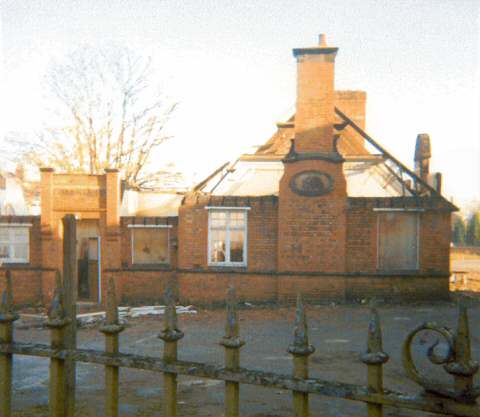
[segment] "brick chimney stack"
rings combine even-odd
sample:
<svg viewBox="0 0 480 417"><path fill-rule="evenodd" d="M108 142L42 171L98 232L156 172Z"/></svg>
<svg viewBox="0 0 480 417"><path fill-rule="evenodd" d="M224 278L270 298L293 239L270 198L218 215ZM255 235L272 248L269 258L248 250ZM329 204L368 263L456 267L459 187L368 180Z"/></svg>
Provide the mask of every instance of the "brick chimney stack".
<svg viewBox="0 0 480 417"><path fill-rule="evenodd" d="M319 39L319 46L293 49L293 54L297 61L297 95L295 125L295 149L297 153L330 153L334 151L333 138L335 117L334 108L335 93L334 86L334 65L338 48L327 46L325 34L320 34Z"/></svg>
<svg viewBox="0 0 480 417"><path fill-rule="evenodd" d="M334 146L335 99L334 82L334 60L338 49L326 46L325 35L320 35L318 47L293 49L298 65L297 88L297 106L295 118L295 139L289 152L283 160L284 171L279 186L278 235L277 269L281 272L316 272L343 273L345 269L347 193L345 177L343 171L343 159Z"/></svg>

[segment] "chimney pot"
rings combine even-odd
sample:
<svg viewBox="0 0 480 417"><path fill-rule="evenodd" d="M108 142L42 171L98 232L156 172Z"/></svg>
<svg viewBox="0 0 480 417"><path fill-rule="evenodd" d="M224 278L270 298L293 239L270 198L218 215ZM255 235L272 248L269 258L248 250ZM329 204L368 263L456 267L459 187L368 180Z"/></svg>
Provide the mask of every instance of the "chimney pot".
<svg viewBox="0 0 480 417"><path fill-rule="evenodd" d="M322 33L323 34L319 34L319 46L324 47L328 46L327 45L326 40L326 35Z"/></svg>

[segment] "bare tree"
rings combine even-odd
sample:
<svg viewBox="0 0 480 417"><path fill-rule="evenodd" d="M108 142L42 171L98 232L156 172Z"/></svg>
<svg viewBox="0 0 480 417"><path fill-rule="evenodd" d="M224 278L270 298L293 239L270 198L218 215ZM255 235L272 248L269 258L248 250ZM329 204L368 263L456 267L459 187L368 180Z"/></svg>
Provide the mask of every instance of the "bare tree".
<svg viewBox="0 0 480 417"><path fill-rule="evenodd" d="M44 129L28 140L17 137L8 141L13 147L13 155L20 161L28 165L51 166L63 171L95 174L103 172L104 168L119 168L130 186L152 189L167 172L157 168L151 160L160 145L170 138L165 132L165 125L177 105L164 96L152 80L152 69L150 60L140 56L129 50L120 48L100 49L84 47L67 56L65 60L52 65L46 76L46 82L49 92L49 117Z"/></svg>

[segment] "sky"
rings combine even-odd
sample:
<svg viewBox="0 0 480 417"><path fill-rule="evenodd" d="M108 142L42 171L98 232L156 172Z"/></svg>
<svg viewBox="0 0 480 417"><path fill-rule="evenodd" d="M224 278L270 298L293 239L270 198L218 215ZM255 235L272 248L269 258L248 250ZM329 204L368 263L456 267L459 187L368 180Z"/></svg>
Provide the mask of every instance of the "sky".
<svg viewBox="0 0 480 417"><path fill-rule="evenodd" d="M233 160L267 141L275 129L275 123L289 117L295 110L296 65L291 50L296 47L315 46L319 33L326 33L329 45L340 47L336 62L336 88L367 91L367 132L405 164L412 167L415 140L418 133L430 133L432 144L431 172L443 172L445 196L460 204L468 200L480 200L480 1L476 0L256 0L229 1L185 0L0 0L0 141L8 131L32 132L42 126L45 105L44 76L51 62L84 45L103 46L114 45L125 46L153 59L156 77L179 106L168 128L175 138L165 145L159 158L163 163L173 161L177 169L198 182L224 162Z"/></svg>

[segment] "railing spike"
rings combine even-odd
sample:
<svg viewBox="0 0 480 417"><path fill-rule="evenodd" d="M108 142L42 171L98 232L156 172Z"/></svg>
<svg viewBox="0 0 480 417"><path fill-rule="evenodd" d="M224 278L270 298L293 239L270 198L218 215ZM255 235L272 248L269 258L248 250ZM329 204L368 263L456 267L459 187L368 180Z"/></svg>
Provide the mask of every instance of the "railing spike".
<svg viewBox="0 0 480 417"><path fill-rule="evenodd" d="M227 288L226 307L226 315L225 334L223 338L221 339L220 344L228 348L239 348L243 346L245 342L239 338L239 325L236 294L235 287L232 285Z"/></svg>
<svg viewBox="0 0 480 417"><path fill-rule="evenodd" d="M61 288L63 287L61 274L59 270L57 270L55 276L55 288Z"/></svg>
<svg viewBox="0 0 480 417"><path fill-rule="evenodd" d="M457 361L460 358L466 362L470 361L471 357L471 351L470 347L471 343L469 327L468 313L467 308L464 303L459 303L458 308L458 317L457 326L456 343L455 349L457 357Z"/></svg>
<svg viewBox="0 0 480 417"><path fill-rule="evenodd" d="M182 332L178 329L178 325L175 299L173 291L170 285L168 285L165 290L164 298L165 304L165 315L164 319L163 330L159 336L162 340L166 341L176 341L180 339L184 336Z"/></svg>
<svg viewBox="0 0 480 417"><path fill-rule="evenodd" d="M308 356L315 351L315 348L309 344L308 335L308 327L305 310L301 294L297 293L296 311L294 333L294 338L293 342L288 349L289 352L293 354L302 355Z"/></svg>
<svg viewBox="0 0 480 417"><path fill-rule="evenodd" d="M168 286L165 292L165 302L166 306L165 315L164 330L176 330L178 326L177 316L176 311L176 305L172 288Z"/></svg>
<svg viewBox="0 0 480 417"><path fill-rule="evenodd" d="M63 289L61 286L57 286L54 291L54 294L52 299L51 304L48 310L48 318L51 320L63 320L65 317L65 312L63 304Z"/></svg>
<svg viewBox="0 0 480 417"><path fill-rule="evenodd" d="M11 272L10 270L7 270L5 274L5 288L3 292L0 307L0 315L5 316L14 315L13 310L14 305L13 300L13 294Z"/></svg>
<svg viewBox="0 0 480 417"><path fill-rule="evenodd" d="M11 273L8 269L5 274L5 288L1 298L0 309L0 343L11 344L13 341L13 323L19 316L14 311ZM0 356L0 416L9 417L12 415L12 378L13 356L11 353L2 353Z"/></svg>
<svg viewBox="0 0 480 417"><path fill-rule="evenodd" d="M458 398L462 398L468 401L474 401L479 394L479 389L474 387L474 375L478 372L479 366L477 361L472 360L471 353L471 340L469 327L468 312L467 307L463 302L459 302L458 307L458 312L457 327L454 339L454 344L455 360L443 366L447 372L454 376L455 393Z"/></svg>
<svg viewBox="0 0 480 417"><path fill-rule="evenodd" d="M177 342L185 335L178 328L177 320L175 299L173 291L170 285L167 285L165 292L165 311L164 328L158 337L164 341L163 360L166 362L175 362L177 359ZM164 375L164 417L176 417L177 395L177 374L165 372Z"/></svg>
<svg viewBox="0 0 480 417"><path fill-rule="evenodd" d="M368 326L367 343L367 351L362 355L361 359L368 367L368 388L375 393L383 394L383 374L382 365L388 361L389 357L383 350L382 333L380 318L378 311L372 304L371 313L371 319ZM368 403L368 417L383 417L383 406L378 404L374 404Z"/></svg>
<svg viewBox="0 0 480 417"><path fill-rule="evenodd" d="M308 363L308 357L316 350L313 346L309 344L308 335L308 328L305 310L300 292L297 296L295 321L294 338L293 342L288 348L288 352L293 355L293 373L295 378L308 379L309 374ZM309 417L309 405L308 394L297 391L293 391L293 406L295 416L302 417Z"/></svg>
<svg viewBox="0 0 480 417"><path fill-rule="evenodd" d="M239 328L237 308L237 304L235 288L234 286L229 286L227 293L226 308L227 306L227 316L225 332L225 337L229 338L232 337L239 337Z"/></svg>
<svg viewBox="0 0 480 417"><path fill-rule="evenodd" d="M236 294L234 285L230 285L227 290L226 305L226 316L225 335L219 343L225 347L225 368L232 370L237 370L240 365L240 348L244 345L244 341L239 338L239 323L238 318ZM239 385L237 382L227 381L225 384L225 417L239 417Z"/></svg>
<svg viewBox="0 0 480 417"><path fill-rule="evenodd" d="M108 279L107 296L106 322L107 325L115 325L119 323L118 314L118 306L116 297L115 284L113 278Z"/></svg>
<svg viewBox="0 0 480 417"><path fill-rule="evenodd" d="M368 352L373 353L383 352L383 348L382 333L381 324L379 314L377 309L373 307L372 312L372 316L371 320L369 324L367 346Z"/></svg>
<svg viewBox="0 0 480 417"><path fill-rule="evenodd" d="M371 319L369 323L368 329L367 340L367 351L362 357L363 362L367 364L382 364L388 361L389 357L383 350L383 340L381 323L379 314L377 308L371 308Z"/></svg>

